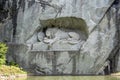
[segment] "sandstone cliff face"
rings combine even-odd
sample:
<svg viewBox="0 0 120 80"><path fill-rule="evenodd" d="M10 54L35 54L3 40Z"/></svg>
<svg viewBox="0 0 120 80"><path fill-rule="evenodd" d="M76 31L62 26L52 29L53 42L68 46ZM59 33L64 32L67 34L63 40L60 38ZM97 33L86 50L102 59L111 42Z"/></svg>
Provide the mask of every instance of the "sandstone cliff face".
<svg viewBox="0 0 120 80"><path fill-rule="evenodd" d="M115 72L120 71L120 54L119 56L120 50L120 0L64 0L2 0L0 3L1 4L0 9L0 15L1 13L0 20L1 21L0 28L0 40L8 43L9 49L7 56L8 62L12 61L16 61L23 68L36 74L43 75L53 75L71 74L75 75L84 74L107 74L111 72Z"/></svg>

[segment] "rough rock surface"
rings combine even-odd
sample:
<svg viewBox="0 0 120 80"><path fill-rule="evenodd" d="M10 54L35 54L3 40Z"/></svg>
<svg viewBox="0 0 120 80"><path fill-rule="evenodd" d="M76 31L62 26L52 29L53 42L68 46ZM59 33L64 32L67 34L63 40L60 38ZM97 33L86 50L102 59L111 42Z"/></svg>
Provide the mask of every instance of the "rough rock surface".
<svg viewBox="0 0 120 80"><path fill-rule="evenodd" d="M119 72L120 72L120 55L119 56L117 66L117 67L116 71ZM120 53L120 49L119 52Z"/></svg>
<svg viewBox="0 0 120 80"><path fill-rule="evenodd" d="M37 51L44 51L48 49L48 45L42 42L37 42L33 44L32 49L32 50Z"/></svg>
<svg viewBox="0 0 120 80"><path fill-rule="evenodd" d="M18 11L17 24L18 24L16 29L17 29L16 33L19 39L18 38L18 42L23 42L27 40L31 35L33 35L36 30L41 27L39 19L40 20L45 20L58 17L75 17L84 19L88 26L89 30L90 33L91 31L99 22L109 7L113 2L115 0L103 0L97 1L99 0L93 0L91 3L91 0L64 0L60 0L58 1L54 0L48 1L50 0L44 1L45 0L40 0L40 3L36 2L33 0L32 1L34 2L29 1L25 0L27 1L22 1L24 2L20 4L22 5L25 4L24 8L20 8ZM23 11L24 9L24 13Z"/></svg>
<svg viewBox="0 0 120 80"><path fill-rule="evenodd" d="M46 35L42 32L39 32L37 36L37 37L40 42L43 41L43 40L45 36Z"/></svg>
<svg viewBox="0 0 120 80"><path fill-rule="evenodd" d="M0 11L1 9L0 14L4 16L0 16L0 41L3 41L8 43L9 49L7 56L7 58L8 62L13 61L17 62L22 67L27 70L36 74L43 75L51 75L56 74L54 75L67 74L107 74L111 72L113 72L120 71L120 61L119 57L120 41L120 0L66 0L1 0L0 3ZM78 35L82 41L82 45L77 45L81 47L80 48L76 50L76 48L71 49L71 45L76 45L74 44L78 43L70 38L66 40L71 40L71 42L66 41L68 43L64 44L69 50L65 49L61 51L59 47L57 50L54 49L60 46L61 48L60 43L56 43L60 41L60 39L59 38L57 42L51 42L51 40L55 37L61 37L60 33L61 33L66 30L66 28L70 30L70 31L77 32L72 28L76 27L75 28L77 27L75 26L80 27L80 31L81 33L83 28L83 34ZM38 37L38 33L39 31L43 32L48 41L51 45L49 47L48 45L48 50L51 46L55 47L50 51L45 49L45 51L40 50L42 48L46 45L39 46L41 45L37 44L40 40L46 40L41 38L45 37L43 35L39 40ZM51 28L62 29L62 32L56 33L57 30L53 31L52 33L53 36L49 38L47 37L52 34L50 34L46 35L45 33L49 28L50 27ZM51 25L46 27L44 26L43 28L43 22L41 21L46 21L46 22ZM86 37L84 32L84 28L85 29L87 29L87 35ZM64 34L62 34L62 39L64 43L65 41L63 38ZM34 49L39 49L39 50L33 51L31 50ZM85 39L82 39L84 35ZM57 45L55 45L51 43L55 43ZM57 40L56 38L54 39ZM70 49L69 47L70 44ZM43 42L44 45L44 41Z"/></svg>
<svg viewBox="0 0 120 80"><path fill-rule="evenodd" d="M116 56L115 62L117 62L117 66L114 67L118 68L115 70L118 72L120 72L120 0L119 1L119 3L115 2L117 3L116 8L117 6L116 15L117 13L116 18L116 22L117 20L116 25L118 28L117 29L118 35L117 33L118 39L117 37L118 41L117 39L118 42L118 45L116 46L117 50L114 52L119 54L116 55ZM116 42L116 44L117 44L117 43Z"/></svg>
<svg viewBox="0 0 120 80"><path fill-rule="evenodd" d="M34 34L31 38L26 41L27 44L32 44L36 42L37 42L37 34Z"/></svg>
<svg viewBox="0 0 120 80"><path fill-rule="evenodd" d="M80 41L73 41L61 40L57 40L57 41L52 44L54 45L51 45L50 50L64 51L68 51L66 50L71 51L74 50L72 51L78 50L76 51L80 50L81 45L82 45Z"/></svg>

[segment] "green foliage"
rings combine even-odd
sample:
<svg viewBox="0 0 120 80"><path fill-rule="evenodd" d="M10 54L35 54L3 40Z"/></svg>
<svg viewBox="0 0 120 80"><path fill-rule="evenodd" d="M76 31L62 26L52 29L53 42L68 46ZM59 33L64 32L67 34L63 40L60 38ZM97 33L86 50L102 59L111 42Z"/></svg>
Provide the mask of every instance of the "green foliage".
<svg viewBox="0 0 120 80"><path fill-rule="evenodd" d="M22 70L18 67L13 66L1 65L0 68L0 74L6 75L17 74L26 74L26 72Z"/></svg>
<svg viewBox="0 0 120 80"><path fill-rule="evenodd" d="M11 66L19 67L19 66L16 62L12 61L7 64Z"/></svg>
<svg viewBox="0 0 120 80"><path fill-rule="evenodd" d="M6 44L0 42L0 65L5 64L5 60L6 60L5 56L8 48L6 45Z"/></svg>
<svg viewBox="0 0 120 80"><path fill-rule="evenodd" d="M6 60L6 53L8 49L7 45L3 43L0 42L0 74L6 75L17 74L26 74L25 70L24 72L21 68L19 68L17 63L13 62L14 61L7 63L11 66L5 65L6 63L5 64Z"/></svg>

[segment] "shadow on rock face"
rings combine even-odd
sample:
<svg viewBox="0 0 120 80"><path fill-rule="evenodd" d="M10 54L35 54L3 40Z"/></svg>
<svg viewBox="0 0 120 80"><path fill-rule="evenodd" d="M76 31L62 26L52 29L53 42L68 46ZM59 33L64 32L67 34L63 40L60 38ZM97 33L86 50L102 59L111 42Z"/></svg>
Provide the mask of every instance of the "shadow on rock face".
<svg viewBox="0 0 120 80"><path fill-rule="evenodd" d="M43 28L48 27L56 27L61 28L74 29L78 29L84 33L84 35L85 33L87 37L88 35L88 30L86 22L81 18L71 17L61 17L59 18L52 19L44 20L40 20L40 24L41 24Z"/></svg>

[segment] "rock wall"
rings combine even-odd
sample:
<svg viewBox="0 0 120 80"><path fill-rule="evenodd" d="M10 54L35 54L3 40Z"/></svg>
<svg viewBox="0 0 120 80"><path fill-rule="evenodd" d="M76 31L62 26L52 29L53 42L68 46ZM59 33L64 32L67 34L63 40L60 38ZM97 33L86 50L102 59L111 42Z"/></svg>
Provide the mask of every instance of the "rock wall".
<svg viewBox="0 0 120 80"><path fill-rule="evenodd" d="M120 71L120 0L116 1L116 8L117 10L116 10L116 26L117 26L117 32L118 34L117 35L118 36L117 41L118 41L118 46L116 46L117 49L114 51L114 53L118 53L118 54L116 54L115 58L116 57L115 61L117 65L115 67L116 67L115 71L119 72ZM115 51L117 51L115 52ZM117 47L118 47L118 48Z"/></svg>
<svg viewBox="0 0 120 80"><path fill-rule="evenodd" d="M10 0L2 0L0 3L3 6L0 6L0 12L4 17L0 16L0 41L3 41L7 43L9 47L9 52L8 50L7 58L8 62L14 61L18 63L22 67L27 70L37 75L57 75L70 74L74 75L87 74L108 74L112 72L120 71L120 61L119 56L120 42L120 8L119 3L120 5L120 0L64 0Z"/></svg>

